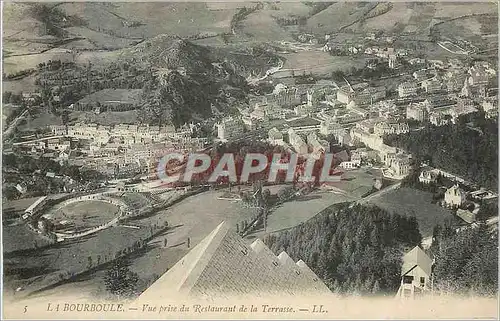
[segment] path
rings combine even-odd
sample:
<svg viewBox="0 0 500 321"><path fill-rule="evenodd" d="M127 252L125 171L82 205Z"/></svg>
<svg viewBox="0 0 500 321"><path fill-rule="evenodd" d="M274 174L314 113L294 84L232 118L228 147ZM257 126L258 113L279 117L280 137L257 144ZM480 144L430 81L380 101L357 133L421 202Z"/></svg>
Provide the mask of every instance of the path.
<svg viewBox="0 0 500 321"><path fill-rule="evenodd" d="M4 141L10 137L14 132L15 127L17 126L19 121L20 121L25 117L28 112L28 110L25 110L11 122L6 130L4 131L3 136L3 141Z"/></svg>
<svg viewBox="0 0 500 321"><path fill-rule="evenodd" d="M363 204L368 202L374 198L377 197L379 197L400 187L401 183L397 183L374 193L367 196L367 197L361 199L356 203L359 204Z"/></svg>

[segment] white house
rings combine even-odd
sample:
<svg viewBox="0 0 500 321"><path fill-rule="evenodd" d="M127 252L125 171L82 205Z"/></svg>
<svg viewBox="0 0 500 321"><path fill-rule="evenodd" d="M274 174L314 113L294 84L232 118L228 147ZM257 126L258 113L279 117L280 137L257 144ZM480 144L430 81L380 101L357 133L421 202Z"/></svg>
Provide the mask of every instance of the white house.
<svg viewBox="0 0 500 321"><path fill-rule="evenodd" d="M414 298L415 296L422 295L431 291L432 289L432 285L431 278L433 261L418 245L404 255L403 259L401 284L396 297L407 298Z"/></svg>
<svg viewBox="0 0 500 321"><path fill-rule="evenodd" d="M244 129L243 122L239 119L231 117L225 117L221 122L217 124L218 134L218 138L222 140L228 140L243 134Z"/></svg>
<svg viewBox="0 0 500 321"><path fill-rule="evenodd" d="M458 207L462 205L465 201L465 192L457 185L459 184L456 184L450 188L445 192L444 201L448 206L454 207Z"/></svg>
<svg viewBox="0 0 500 321"><path fill-rule="evenodd" d="M398 87L398 94L400 98L408 97L411 96L416 95L418 89L416 83L412 82L403 82L405 83L401 83Z"/></svg>
<svg viewBox="0 0 500 321"><path fill-rule="evenodd" d="M283 145L284 143L283 138L283 134L275 127L274 127L268 131L268 139L269 143L276 145Z"/></svg>
<svg viewBox="0 0 500 321"><path fill-rule="evenodd" d="M354 169L359 168L359 163L354 161L344 161L339 164L340 169L341 168L346 169Z"/></svg>
<svg viewBox="0 0 500 321"><path fill-rule="evenodd" d="M421 183L428 184L436 182L437 178L437 174L435 172L429 171L421 171L421 172L419 176L419 180Z"/></svg>

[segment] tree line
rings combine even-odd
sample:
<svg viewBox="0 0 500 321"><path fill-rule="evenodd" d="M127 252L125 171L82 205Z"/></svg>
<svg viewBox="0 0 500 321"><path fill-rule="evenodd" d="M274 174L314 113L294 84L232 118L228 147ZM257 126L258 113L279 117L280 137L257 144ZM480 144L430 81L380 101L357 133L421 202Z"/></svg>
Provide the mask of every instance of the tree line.
<svg viewBox="0 0 500 321"><path fill-rule="evenodd" d="M434 284L436 289L440 291L450 292L457 294L470 294L492 296L496 296L498 288L498 228L491 232L484 221L480 221L477 228L469 228L458 232L448 226L435 226L433 234L433 241L431 246L431 250L435 258L434 273Z"/></svg>
<svg viewBox="0 0 500 321"><path fill-rule="evenodd" d="M396 292L400 284L400 278L403 252L421 243L421 237L415 216L405 217L390 213L378 207L347 203L342 203L329 208L315 218L292 229L269 236L265 241L275 254L285 250L294 260L302 259L325 283L334 292L346 294L392 294Z"/></svg>

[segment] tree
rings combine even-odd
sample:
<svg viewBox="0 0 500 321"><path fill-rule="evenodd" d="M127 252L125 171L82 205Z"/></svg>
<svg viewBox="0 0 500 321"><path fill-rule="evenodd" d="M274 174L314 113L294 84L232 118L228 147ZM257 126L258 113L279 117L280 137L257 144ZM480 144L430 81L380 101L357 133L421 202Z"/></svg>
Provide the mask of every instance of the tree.
<svg viewBox="0 0 500 321"><path fill-rule="evenodd" d="M128 262L124 259L117 259L113 264L109 270L106 273L104 280L105 285L108 292L118 297L129 297L135 294L137 285L139 279L137 274L131 271L128 266Z"/></svg>
<svg viewBox="0 0 500 321"><path fill-rule="evenodd" d="M70 120L69 117L69 112L68 110L64 110L61 114L62 123L65 125L68 124L69 120Z"/></svg>
<svg viewBox="0 0 500 321"><path fill-rule="evenodd" d="M378 294L380 291L380 285L378 280L376 280L373 285L372 292L371 290L372 294Z"/></svg>

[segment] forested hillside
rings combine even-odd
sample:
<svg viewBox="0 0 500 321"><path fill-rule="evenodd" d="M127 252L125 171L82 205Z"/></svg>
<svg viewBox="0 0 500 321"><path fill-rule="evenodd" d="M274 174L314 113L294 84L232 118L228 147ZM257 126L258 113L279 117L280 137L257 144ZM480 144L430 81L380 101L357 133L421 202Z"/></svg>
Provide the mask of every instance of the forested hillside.
<svg viewBox="0 0 500 321"><path fill-rule="evenodd" d="M478 115L472 123L461 122L438 127L430 125L418 131L414 131L401 135L392 135L385 138L387 145L399 147L409 152L417 159L430 161L431 165L460 176L482 186L492 189L497 191L498 177L498 161L497 157L498 137L498 123L491 119L484 119L483 115Z"/></svg>
<svg viewBox="0 0 500 321"><path fill-rule="evenodd" d="M318 276L335 292L354 294L384 293L395 294L399 286L402 260L404 252L420 243L421 237L415 217L404 217L389 213L377 207L358 205L351 205L347 203L331 207L312 220L289 230L272 235L265 241L276 254L284 250L295 260L301 259L305 261Z"/></svg>
<svg viewBox="0 0 500 321"><path fill-rule="evenodd" d="M458 232L454 232L453 229L439 227L435 229L434 236L434 240L431 248L434 254L436 261L434 268L435 285L437 289L449 292L464 294L472 293L482 295L498 295L498 229L490 233L487 226L481 222L479 227Z"/></svg>

